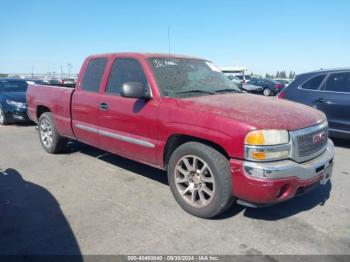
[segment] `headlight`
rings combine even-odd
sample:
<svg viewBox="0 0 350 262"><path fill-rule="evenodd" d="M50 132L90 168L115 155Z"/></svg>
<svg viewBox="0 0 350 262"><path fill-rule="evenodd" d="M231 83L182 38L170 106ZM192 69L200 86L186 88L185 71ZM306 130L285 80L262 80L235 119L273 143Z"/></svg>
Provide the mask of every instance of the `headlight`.
<svg viewBox="0 0 350 262"><path fill-rule="evenodd" d="M27 108L27 107L26 103L18 102L10 100L7 99L6 102L7 104L20 108Z"/></svg>
<svg viewBox="0 0 350 262"><path fill-rule="evenodd" d="M257 130L249 132L245 139L245 144L248 145L274 145L285 144L289 142L289 134L287 130Z"/></svg>
<svg viewBox="0 0 350 262"><path fill-rule="evenodd" d="M247 160L258 161L267 161L285 159L289 157L291 147L289 143L289 134L287 130L256 130L248 133L245 138L245 157Z"/></svg>

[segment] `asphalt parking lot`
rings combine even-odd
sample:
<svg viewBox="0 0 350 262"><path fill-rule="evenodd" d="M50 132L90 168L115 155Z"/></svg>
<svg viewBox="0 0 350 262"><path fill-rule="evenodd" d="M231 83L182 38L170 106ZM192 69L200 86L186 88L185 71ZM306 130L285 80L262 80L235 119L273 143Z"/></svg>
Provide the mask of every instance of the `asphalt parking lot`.
<svg viewBox="0 0 350 262"><path fill-rule="evenodd" d="M54 155L48 154L41 148L34 125L12 125L0 127L0 227L0 254L7 254L218 254L350 254L350 142L336 140L336 155L334 171L331 183L316 189L308 194L277 206L258 209L245 208L235 205L223 215L215 219L207 220L194 217L183 211L174 200L168 187L165 172L80 144L71 144L66 154Z"/></svg>

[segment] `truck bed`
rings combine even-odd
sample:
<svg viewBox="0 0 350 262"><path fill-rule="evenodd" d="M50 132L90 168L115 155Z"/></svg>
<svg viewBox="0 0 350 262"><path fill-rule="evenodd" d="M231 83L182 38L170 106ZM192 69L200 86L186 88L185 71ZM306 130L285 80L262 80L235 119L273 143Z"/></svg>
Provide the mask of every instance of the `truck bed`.
<svg viewBox="0 0 350 262"><path fill-rule="evenodd" d="M54 119L56 127L61 135L68 137L74 137L74 136L71 124L71 104L72 96L74 92L73 88L45 85L38 85L34 84L29 86L27 92L28 114L29 118L38 124L38 113L45 111L50 111Z"/></svg>

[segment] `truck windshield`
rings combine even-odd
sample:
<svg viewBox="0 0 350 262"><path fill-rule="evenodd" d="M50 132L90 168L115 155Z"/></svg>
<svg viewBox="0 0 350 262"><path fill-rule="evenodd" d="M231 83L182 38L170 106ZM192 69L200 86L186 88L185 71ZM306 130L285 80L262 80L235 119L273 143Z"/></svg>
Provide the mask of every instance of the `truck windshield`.
<svg viewBox="0 0 350 262"><path fill-rule="evenodd" d="M1 81L0 79L0 92L26 92L28 85L25 81Z"/></svg>
<svg viewBox="0 0 350 262"><path fill-rule="evenodd" d="M235 83L231 81L211 62L204 60L184 58L158 58L157 57L148 59L152 69L160 92L162 96L179 98L182 97L188 97L208 95L233 92L234 93L241 92L239 86Z"/></svg>

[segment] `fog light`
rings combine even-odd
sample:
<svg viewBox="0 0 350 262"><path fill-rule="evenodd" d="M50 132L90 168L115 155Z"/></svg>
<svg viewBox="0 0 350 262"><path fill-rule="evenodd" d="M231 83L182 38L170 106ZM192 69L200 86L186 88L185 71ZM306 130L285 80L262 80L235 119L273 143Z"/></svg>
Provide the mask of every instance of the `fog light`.
<svg viewBox="0 0 350 262"><path fill-rule="evenodd" d="M289 190L290 186L289 184L286 184L280 187L280 188L276 193L276 198L281 198L285 195L288 190Z"/></svg>

